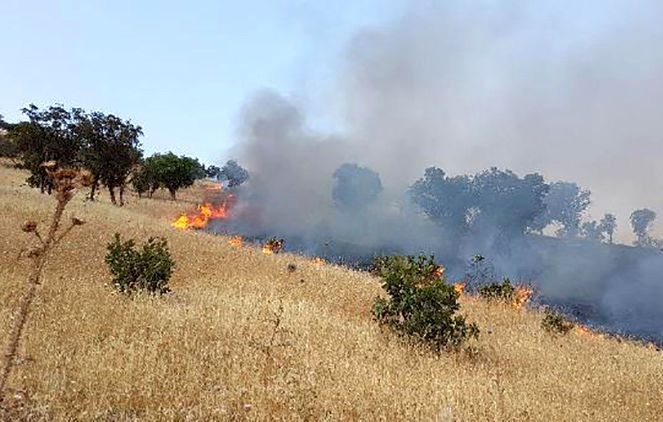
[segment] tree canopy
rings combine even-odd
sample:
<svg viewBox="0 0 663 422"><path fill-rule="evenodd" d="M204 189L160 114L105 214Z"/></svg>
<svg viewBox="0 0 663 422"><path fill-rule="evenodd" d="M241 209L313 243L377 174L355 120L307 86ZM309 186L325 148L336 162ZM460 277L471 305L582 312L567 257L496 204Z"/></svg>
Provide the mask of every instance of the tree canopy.
<svg viewBox="0 0 663 422"><path fill-rule="evenodd" d="M239 186L245 182L249 179L249 175L248 171L241 166L234 160L228 160L225 164L220 170L217 177L219 180L223 180L227 181L227 186L230 188L234 188Z"/></svg>
<svg viewBox="0 0 663 422"><path fill-rule="evenodd" d="M164 188L168 190L173 200L176 200L176 192L181 189L191 186L198 179L205 177L205 173L202 166L197 159L185 156L178 156L170 152L163 154L157 153L146 159L144 163L144 167L155 185Z"/></svg>
<svg viewBox="0 0 663 422"><path fill-rule="evenodd" d="M77 123L76 130L78 136L82 139L81 164L92 172L94 182L91 192L90 199L94 199L94 194L97 184L101 182L108 188L112 202L116 204L115 189L120 187L121 193L132 170L140 161L142 154L140 147L139 137L142 136L142 130L140 126L136 126L113 115L106 115L99 112L95 112L88 115L82 116ZM124 202L121 194L120 205Z"/></svg>
<svg viewBox="0 0 663 422"><path fill-rule="evenodd" d="M378 173L366 167L361 167L356 164L344 163L332 174L335 181L332 193L333 201L341 208L347 208L355 210L361 208L374 201L383 190L382 184Z"/></svg>
<svg viewBox="0 0 663 422"><path fill-rule="evenodd" d="M636 236L636 240L634 241L634 245L642 247L646 247L653 246L655 242L653 238L650 235L651 227L656 218L657 214L653 211L646 208L634 210L630 216L630 221L633 231Z"/></svg>
<svg viewBox="0 0 663 422"><path fill-rule="evenodd" d="M22 166L31 172L31 176L27 179L30 186L39 187L42 192L46 191L50 193L53 187L51 180L47 175L45 169L41 164L48 161L57 161L60 166L79 166L79 152L81 148L81 140L77 135L75 129L76 122L82 113L81 109L66 110L62 105L55 105L43 110L32 104L21 110L28 117L28 121L19 123L12 129L12 135L22 159Z"/></svg>

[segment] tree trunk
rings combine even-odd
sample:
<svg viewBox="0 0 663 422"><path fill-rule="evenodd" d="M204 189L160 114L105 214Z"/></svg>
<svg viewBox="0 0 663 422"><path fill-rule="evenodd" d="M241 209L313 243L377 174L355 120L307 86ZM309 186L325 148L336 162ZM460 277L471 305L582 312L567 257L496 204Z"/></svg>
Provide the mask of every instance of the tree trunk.
<svg viewBox="0 0 663 422"><path fill-rule="evenodd" d="M124 195L125 185L121 185L119 188L119 192L120 206L123 206L124 204Z"/></svg>
<svg viewBox="0 0 663 422"><path fill-rule="evenodd" d="M117 203L114 188L109 186L108 188L112 204L115 205L117 205Z"/></svg>
<svg viewBox="0 0 663 422"><path fill-rule="evenodd" d="M172 200L175 201L176 201L176 190L169 189L170 195Z"/></svg>
<svg viewBox="0 0 663 422"><path fill-rule="evenodd" d="M95 197L96 191L98 187L98 182L96 178L95 178L92 184L90 193L89 198L90 201L95 201Z"/></svg>

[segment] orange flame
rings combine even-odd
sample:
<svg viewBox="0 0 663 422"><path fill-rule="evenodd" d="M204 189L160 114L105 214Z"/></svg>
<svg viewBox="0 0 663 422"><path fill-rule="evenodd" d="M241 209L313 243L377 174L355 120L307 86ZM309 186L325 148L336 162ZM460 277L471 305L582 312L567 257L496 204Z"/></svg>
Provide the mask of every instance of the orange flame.
<svg viewBox="0 0 663 422"><path fill-rule="evenodd" d="M460 295L462 295L464 292L466 285L466 283L455 283L454 286L454 290Z"/></svg>
<svg viewBox="0 0 663 422"><path fill-rule="evenodd" d="M274 238L272 238L262 245L262 253L268 255L270 255L274 253L279 253L283 248L284 244L284 240L282 239L278 240Z"/></svg>
<svg viewBox="0 0 663 422"><path fill-rule="evenodd" d="M574 327L574 331L578 334L584 336L595 338L599 338L603 337L602 334L593 331L587 327L582 325L577 325Z"/></svg>
<svg viewBox="0 0 663 422"><path fill-rule="evenodd" d="M232 236L228 241L229 244L234 247L238 248L242 246L243 242L243 240L241 236Z"/></svg>
<svg viewBox="0 0 663 422"><path fill-rule="evenodd" d="M437 277L441 277L443 276L445 271L445 267L441 266L438 266L434 271L433 275L434 274Z"/></svg>
<svg viewBox="0 0 663 422"><path fill-rule="evenodd" d="M201 229L207 226L211 220L229 218L229 213L226 204L222 204L218 206L215 206L209 203L205 203L198 206L196 212L187 214L183 214L170 224L172 226L181 230L193 228L194 229Z"/></svg>
<svg viewBox="0 0 663 422"><path fill-rule="evenodd" d="M522 308L530 299L534 292L532 288L528 286L517 286L515 289L515 297L514 301L513 306L518 309Z"/></svg>
<svg viewBox="0 0 663 422"><path fill-rule="evenodd" d="M313 260L314 265L319 268L320 267L326 263L327 262L323 259L319 257L315 257Z"/></svg>
<svg viewBox="0 0 663 422"><path fill-rule="evenodd" d="M262 253L266 255L270 255L274 253L273 248L267 245L263 245L262 249Z"/></svg>

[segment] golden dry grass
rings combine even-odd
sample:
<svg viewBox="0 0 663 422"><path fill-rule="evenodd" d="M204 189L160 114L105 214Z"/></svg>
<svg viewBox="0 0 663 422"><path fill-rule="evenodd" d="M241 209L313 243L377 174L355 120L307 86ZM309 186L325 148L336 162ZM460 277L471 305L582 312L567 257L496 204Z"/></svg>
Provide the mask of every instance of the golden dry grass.
<svg viewBox="0 0 663 422"><path fill-rule="evenodd" d="M564 338L553 338L540 330L541 314L463 298L463 312L482 329L475 357L464 354L438 356L404 343L372 321L369 309L373 299L381 290L377 280L367 275L289 255L263 256L257 248L233 248L227 238L198 232L176 232L167 225L170 219L190 203L129 198L126 208L112 207L104 197L97 203L84 202L81 195L73 200L67 211L89 222L71 233L48 263L20 351L20 364L10 380L12 414L39 420L226 420L230 419L333 420L555 420L646 421L663 419L663 353L636 344L572 333ZM5 347L13 313L25 286L28 262L15 260L20 249L28 246L30 239L18 228L25 219L47 220L54 201L22 185L25 174L0 166L0 343ZM157 234L167 237L178 266L172 280L173 294L165 298L137 297L131 300L113 293L104 261L106 243L115 231L138 239ZM282 318L273 340L276 313ZM295 272L286 271L290 261L298 265ZM195 202L196 191L181 196Z"/></svg>

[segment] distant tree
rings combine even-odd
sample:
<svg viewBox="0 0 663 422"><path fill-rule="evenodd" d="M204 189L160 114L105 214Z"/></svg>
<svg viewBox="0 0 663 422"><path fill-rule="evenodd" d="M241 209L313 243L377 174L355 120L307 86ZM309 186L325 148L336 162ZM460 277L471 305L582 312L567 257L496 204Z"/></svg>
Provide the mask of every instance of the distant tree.
<svg viewBox="0 0 663 422"><path fill-rule="evenodd" d="M205 173L208 178L217 179L220 177L221 173L221 168L215 165L211 165L205 168L204 169Z"/></svg>
<svg viewBox="0 0 663 422"><path fill-rule="evenodd" d="M79 155L81 147L81 141L74 130L76 118L81 114L83 110L77 109L67 110L61 105L52 106L44 110L40 110L37 106L31 104L21 111L28 117L28 121L19 123L12 129L12 137L20 154L22 161L22 166L32 173L27 180L30 186L39 187L41 191L51 193L53 186L51 179L47 175L46 170L41 164L48 161L56 161L60 167L76 167L80 166Z"/></svg>
<svg viewBox="0 0 663 422"><path fill-rule="evenodd" d="M332 193L333 200L340 208L356 210L374 201L383 190L382 184L378 173L368 168L361 167L356 164L344 163L332 174L335 181Z"/></svg>
<svg viewBox="0 0 663 422"><path fill-rule="evenodd" d="M521 178L509 170L500 170L494 167L474 176L471 183L473 192L474 206L478 211L474 219L474 224L484 227L489 227L497 229L499 238L507 239L524 233L527 228L534 224L536 217L546 210L543 199L549 188L540 174L529 174Z"/></svg>
<svg viewBox="0 0 663 422"><path fill-rule="evenodd" d="M414 203L418 205L430 219L445 228L450 234L461 235L468 230L468 215L474 204L474 190L472 189L471 178L464 176L447 177L442 168L430 167L425 170L424 177L418 180L410 187L408 192Z"/></svg>
<svg viewBox="0 0 663 422"><path fill-rule="evenodd" d="M653 223L656 218L656 213L649 209L645 208L636 210L630 215L630 221L633 231L636 236L636 239L634 245L642 247L647 247L652 246L655 242L650 235L649 232Z"/></svg>
<svg viewBox="0 0 663 422"><path fill-rule="evenodd" d="M242 167L234 160L228 160L221 170L218 176L219 180L223 180L227 181L229 188L233 188L239 186L245 182L249 179L249 174L247 170Z"/></svg>
<svg viewBox="0 0 663 422"><path fill-rule="evenodd" d="M576 183L562 182L551 183L548 193L543 199L547 209L541 216L538 222L539 226L544 227L553 222L559 223L562 227L558 230L557 235L563 237L576 237L580 232L580 222L583 214L592 201L590 199L591 191L580 189Z"/></svg>
<svg viewBox="0 0 663 422"><path fill-rule="evenodd" d="M172 199L176 201L176 192L181 189L191 186L196 180L205 176L202 166L197 159L184 156L177 156L171 152L164 154L155 154L146 160L149 167L149 171L153 172L154 179L158 186L165 188L169 191Z"/></svg>
<svg viewBox="0 0 663 422"><path fill-rule="evenodd" d="M601 220L599 224L601 230L606 236L609 243L613 243L613 236L617 226L616 218L613 214L607 213Z"/></svg>
<svg viewBox="0 0 663 422"><path fill-rule="evenodd" d="M134 126L131 122L123 120L113 115L106 115L99 112L95 112L88 115L80 116L75 129L83 144L81 155L82 165L91 171L94 180L90 194L90 199L93 200L98 183L102 183L108 190L113 204L117 204L115 190L119 188L120 192L119 205L123 205L123 191L131 171L140 161L142 155L139 138L142 134L141 126Z"/></svg>
<svg viewBox="0 0 663 422"><path fill-rule="evenodd" d="M589 240L600 241L604 240L604 233L603 229L597 221L593 220L582 223L580 232L583 237Z"/></svg>

